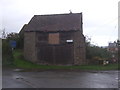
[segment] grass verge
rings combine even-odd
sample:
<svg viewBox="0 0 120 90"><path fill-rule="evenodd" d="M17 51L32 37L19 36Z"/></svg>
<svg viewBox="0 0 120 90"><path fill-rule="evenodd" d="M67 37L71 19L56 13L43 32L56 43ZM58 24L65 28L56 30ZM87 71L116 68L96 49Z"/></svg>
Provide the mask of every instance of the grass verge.
<svg viewBox="0 0 120 90"><path fill-rule="evenodd" d="M40 65L33 63L29 61L26 61L23 56L23 52L20 50L15 50L13 54L15 55L13 55L14 57L14 63L15 67L19 68L28 69L42 69L46 70L51 69L49 70L54 69L55 70L62 69L67 70L65 69L69 70L67 69L72 70L117 70L118 68L118 64L110 64L105 66L101 65L86 65L72 66L64 66L50 65Z"/></svg>

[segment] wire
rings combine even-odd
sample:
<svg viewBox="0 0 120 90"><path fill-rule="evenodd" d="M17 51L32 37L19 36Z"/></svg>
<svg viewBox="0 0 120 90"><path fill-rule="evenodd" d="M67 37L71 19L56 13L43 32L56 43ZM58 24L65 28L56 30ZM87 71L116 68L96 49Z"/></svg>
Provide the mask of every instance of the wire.
<svg viewBox="0 0 120 90"><path fill-rule="evenodd" d="M110 24L119 19L118 18L117 16L116 18L100 26L101 27L105 26L106 25ZM119 18L120 18L120 17L119 16Z"/></svg>

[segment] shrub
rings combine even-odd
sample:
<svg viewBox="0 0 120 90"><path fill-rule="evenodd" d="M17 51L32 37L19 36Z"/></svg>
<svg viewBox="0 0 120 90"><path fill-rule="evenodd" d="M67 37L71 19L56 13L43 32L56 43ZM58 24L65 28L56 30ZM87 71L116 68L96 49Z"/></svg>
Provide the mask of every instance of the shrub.
<svg viewBox="0 0 120 90"><path fill-rule="evenodd" d="M8 41L6 40L2 40L2 62L3 66L5 66L12 65L14 60L11 47L10 46Z"/></svg>

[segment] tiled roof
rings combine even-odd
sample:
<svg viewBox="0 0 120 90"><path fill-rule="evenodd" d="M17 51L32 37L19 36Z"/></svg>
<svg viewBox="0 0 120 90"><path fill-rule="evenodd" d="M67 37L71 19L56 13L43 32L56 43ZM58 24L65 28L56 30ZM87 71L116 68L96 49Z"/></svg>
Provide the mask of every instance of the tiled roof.
<svg viewBox="0 0 120 90"><path fill-rule="evenodd" d="M27 25L28 24L24 24L24 25L20 31L19 34L23 34L26 29Z"/></svg>
<svg viewBox="0 0 120 90"><path fill-rule="evenodd" d="M62 31L66 31L79 30L83 30L81 29L82 25L82 13L72 13L68 14L61 14L45 15L34 15L34 16L27 25L27 26L25 30L26 31L38 31L49 32Z"/></svg>

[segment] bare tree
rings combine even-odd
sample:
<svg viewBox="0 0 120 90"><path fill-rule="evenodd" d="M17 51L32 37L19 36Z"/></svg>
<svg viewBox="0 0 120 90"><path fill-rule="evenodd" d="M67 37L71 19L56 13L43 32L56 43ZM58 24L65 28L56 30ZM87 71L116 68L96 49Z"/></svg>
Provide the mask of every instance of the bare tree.
<svg viewBox="0 0 120 90"><path fill-rule="evenodd" d="M2 39L6 39L7 35L6 34L5 27L2 31Z"/></svg>

